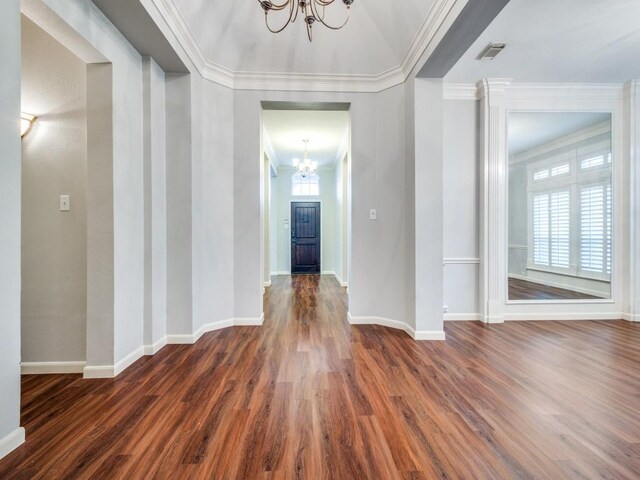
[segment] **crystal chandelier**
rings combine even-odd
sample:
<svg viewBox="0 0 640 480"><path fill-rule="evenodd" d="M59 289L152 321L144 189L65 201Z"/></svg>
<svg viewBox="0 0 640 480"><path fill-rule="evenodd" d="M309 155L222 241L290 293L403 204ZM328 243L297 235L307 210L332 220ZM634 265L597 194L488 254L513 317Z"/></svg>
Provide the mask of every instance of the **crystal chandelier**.
<svg viewBox="0 0 640 480"><path fill-rule="evenodd" d="M325 21L325 8L333 4L337 0L285 0L281 5L270 0L258 0L265 13L265 22L268 29L273 33L278 33L283 31L290 23L294 23L300 13L305 23L309 41L312 41L312 26L316 21L333 30L338 30L345 26L349 19L350 13L350 8L354 0L341 0L347 9L347 15L345 21L340 26L333 26ZM288 11L288 19L282 27L273 29L270 25L268 19L268 15L270 11L281 11L283 10Z"/></svg>
<svg viewBox="0 0 640 480"><path fill-rule="evenodd" d="M297 170L303 178L310 174L314 173L317 169L317 161L311 161L308 157L308 146L309 140L306 139L302 141L305 143L304 152L304 156L302 161L296 158L293 159L293 163Z"/></svg>

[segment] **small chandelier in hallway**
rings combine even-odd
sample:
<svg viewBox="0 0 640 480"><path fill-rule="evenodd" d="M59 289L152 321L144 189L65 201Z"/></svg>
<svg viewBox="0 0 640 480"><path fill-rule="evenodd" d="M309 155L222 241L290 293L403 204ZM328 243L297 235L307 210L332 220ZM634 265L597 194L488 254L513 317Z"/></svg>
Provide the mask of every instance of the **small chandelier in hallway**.
<svg viewBox="0 0 640 480"><path fill-rule="evenodd" d="M317 169L317 161L311 161L308 157L308 144L310 140L306 139L302 141L305 143L304 152L304 156L302 161L296 158L293 159L293 163L297 170L303 178L310 174L314 173Z"/></svg>
<svg viewBox="0 0 640 480"><path fill-rule="evenodd" d="M333 26L325 21L325 8L333 4L337 0L285 0L284 3L278 4L270 0L258 0L265 13L265 22L268 30L274 33L280 33L290 24L295 22L300 12L306 25L309 41L312 41L312 26L317 21L332 30L338 30L345 26L349 19L350 13L350 8L354 0L341 0L347 9L347 13L345 21L340 26ZM287 20L282 27L273 29L270 25L268 19L268 13L271 11L281 11L288 10L289 15Z"/></svg>

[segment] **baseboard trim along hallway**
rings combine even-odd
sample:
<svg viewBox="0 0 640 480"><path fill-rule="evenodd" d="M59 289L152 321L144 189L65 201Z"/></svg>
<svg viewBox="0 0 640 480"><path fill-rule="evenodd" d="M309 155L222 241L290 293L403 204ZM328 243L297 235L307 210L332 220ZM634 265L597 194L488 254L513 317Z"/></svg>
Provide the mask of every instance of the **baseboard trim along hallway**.
<svg viewBox="0 0 640 480"><path fill-rule="evenodd" d="M347 313L349 323L352 325L378 325L405 331L409 336L416 340L423 340L442 341L446 339L445 331L417 331L412 327L406 323L381 317L371 316L362 316L354 317L349 313Z"/></svg>
<svg viewBox="0 0 640 480"><path fill-rule="evenodd" d="M144 356L154 355L160 351L164 346L172 344L194 344L206 333L236 326L261 326L264 321L264 314L258 318L234 318L210 323L202 326L194 334L188 334L168 335L162 338L152 345L147 345L140 347L120 361L115 365L91 366L86 366L78 371L68 372L55 372L58 373L83 373L85 378L113 378L117 376L138 360Z"/></svg>
<svg viewBox="0 0 640 480"><path fill-rule="evenodd" d="M11 433L0 440L0 459L1 459L24 443L25 441L25 430L23 427L19 427Z"/></svg>
<svg viewBox="0 0 640 480"><path fill-rule="evenodd" d="M21 375L46 374L72 374L83 373L83 370L86 365L86 361L64 361L60 362L21 362Z"/></svg>

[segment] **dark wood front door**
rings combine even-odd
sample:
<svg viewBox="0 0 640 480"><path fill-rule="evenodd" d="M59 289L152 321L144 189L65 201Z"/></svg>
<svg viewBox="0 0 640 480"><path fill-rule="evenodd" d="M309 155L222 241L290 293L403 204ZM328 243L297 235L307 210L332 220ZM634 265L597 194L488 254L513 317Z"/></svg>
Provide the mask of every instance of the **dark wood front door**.
<svg viewBox="0 0 640 480"><path fill-rule="evenodd" d="M320 273L321 269L320 260L321 236L320 238L321 220L321 214L320 203L316 202L293 202L291 205L291 270L292 274L312 273Z"/></svg>

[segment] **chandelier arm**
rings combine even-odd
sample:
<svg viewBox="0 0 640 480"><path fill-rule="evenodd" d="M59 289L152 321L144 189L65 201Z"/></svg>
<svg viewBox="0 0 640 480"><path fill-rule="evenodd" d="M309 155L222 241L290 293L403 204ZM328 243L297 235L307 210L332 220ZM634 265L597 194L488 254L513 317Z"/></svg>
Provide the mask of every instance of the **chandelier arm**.
<svg viewBox="0 0 640 480"><path fill-rule="evenodd" d="M268 15L265 10L265 23L268 30L272 33L276 34L281 32L285 30L288 25L294 21L297 16L297 9L293 5L295 4L291 3L291 6L288 20L284 24L281 28L277 29L272 29L268 22ZM293 16L295 11L295 17Z"/></svg>
<svg viewBox="0 0 640 480"><path fill-rule="evenodd" d="M284 0L286 1L282 4L276 4L272 2L268 2L270 3L269 8L269 10L277 11L281 11L282 10L288 6L290 6L291 0ZM263 0L257 0L260 5L264 8Z"/></svg>
<svg viewBox="0 0 640 480"><path fill-rule="evenodd" d="M350 7L347 7L347 16L345 20L342 25L336 27L336 26L329 25L329 24L325 22L323 17L318 16L313 6L314 2L312 0L311 5L311 9L313 14L316 19L326 27L332 30L339 30L345 26L348 22L350 17Z"/></svg>

